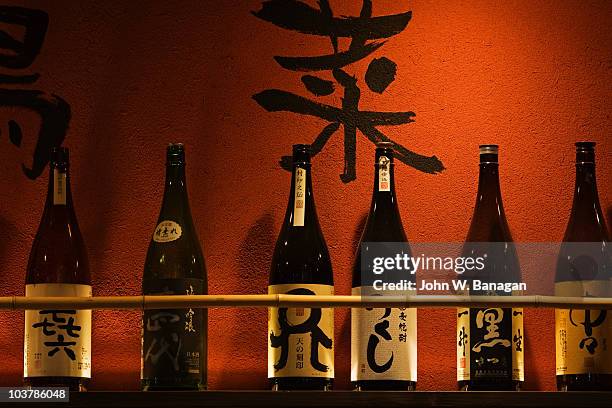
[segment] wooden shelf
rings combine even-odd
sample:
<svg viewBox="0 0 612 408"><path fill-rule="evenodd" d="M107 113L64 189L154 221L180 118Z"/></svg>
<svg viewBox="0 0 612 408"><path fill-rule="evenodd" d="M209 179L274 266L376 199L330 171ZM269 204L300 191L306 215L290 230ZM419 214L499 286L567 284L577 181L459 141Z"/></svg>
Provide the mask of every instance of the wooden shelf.
<svg viewBox="0 0 612 408"><path fill-rule="evenodd" d="M297 408L314 408L323 407L346 408L374 407L387 408L453 407L470 408L523 408L527 407L550 408L580 407L595 408L609 408L612 404L612 392L420 392L353 392L349 391L313 392L230 391L178 392L104 392L73 393L70 398L70 403L4 403L0 403L0 407L22 407L31 406L48 408L55 407L111 408L130 407L160 407L179 408L183 407L262 408L278 407Z"/></svg>

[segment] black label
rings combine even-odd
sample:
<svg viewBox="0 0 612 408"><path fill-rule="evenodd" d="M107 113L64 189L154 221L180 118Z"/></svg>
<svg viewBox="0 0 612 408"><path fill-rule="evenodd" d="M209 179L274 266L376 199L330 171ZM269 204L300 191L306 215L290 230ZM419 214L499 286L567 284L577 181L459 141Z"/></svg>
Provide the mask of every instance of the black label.
<svg viewBox="0 0 612 408"><path fill-rule="evenodd" d="M173 309L145 310L143 318L142 379L154 379L158 382L163 382L163 379L171 379L173 383L182 378L190 382L194 381L201 382L205 378L206 346L206 309L189 308L187 309ZM197 279L160 279L144 281L143 290L145 295L196 295L203 294L203 280Z"/></svg>
<svg viewBox="0 0 612 408"><path fill-rule="evenodd" d="M470 318L469 342L470 350L470 378L474 380L481 379L500 378L512 380L512 308L488 308L486 309L470 309Z"/></svg>

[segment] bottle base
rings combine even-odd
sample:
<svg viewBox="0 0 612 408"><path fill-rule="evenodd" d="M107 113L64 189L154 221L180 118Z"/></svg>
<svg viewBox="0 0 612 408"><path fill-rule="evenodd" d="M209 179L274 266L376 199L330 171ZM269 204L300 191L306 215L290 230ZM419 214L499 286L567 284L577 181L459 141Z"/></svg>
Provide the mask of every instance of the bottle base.
<svg viewBox="0 0 612 408"><path fill-rule="evenodd" d="M612 375L608 374L582 374L578 375L556 375L557 389L559 391L608 391L612 390Z"/></svg>
<svg viewBox="0 0 612 408"><path fill-rule="evenodd" d="M416 391L416 382L412 381L384 380L364 380L362 381L358 381L352 382L355 391Z"/></svg>
<svg viewBox="0 0 612 408"><path fill-rule="evenodd" d="M271 378L270 381L272 391L296 391L300 390L329 391L333 390L333 379L323 378L286 377L281 378Z"/></svg>
<svg viewBox="0 0 612 408"><path fill-rule="evenodd" d="M141 390L144 391L203 391L207 390L207 385L200 383L179 383L175 381L170 380L166 381L162 380L141 380Z"/></svg>
<svg viewBox="0 0 612 408"><path fill-rule="evenodd" d="M458 390L461 391L521 391L523 386L523 381L507 381L503 380L495 381L483 382L485 381L478 382L471 380L466 381L458 381Z"/></svg>
<svg viewBox="0 0 612 408"><path fill-rule="evenodd" d="M26 377L24 380L24 386L32 388L49 387L67 387L70 392L83 392L87 391L87 384L89 379L78 377Z"/></svg>

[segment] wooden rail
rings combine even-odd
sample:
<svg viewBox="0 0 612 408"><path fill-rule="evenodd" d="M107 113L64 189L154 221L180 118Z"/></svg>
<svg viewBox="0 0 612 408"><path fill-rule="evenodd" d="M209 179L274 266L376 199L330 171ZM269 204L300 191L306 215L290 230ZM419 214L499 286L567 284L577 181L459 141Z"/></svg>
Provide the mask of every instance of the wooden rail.
<svg viewBox="0 0 612 408"><path fill-rule="evenodd" d="M76 297L28 297L22 296L0 297L0 310L80 309L141 309L200 308L235 307L324 307L328 308L347 307L355 308L378 307L448 308L455 307L518 307L541 308L604 309L612 308L612 298L537 296L464 296L446 295L386 296L313 296L275 294L271 295L187 295L165 296L116 296Z"/></svg>

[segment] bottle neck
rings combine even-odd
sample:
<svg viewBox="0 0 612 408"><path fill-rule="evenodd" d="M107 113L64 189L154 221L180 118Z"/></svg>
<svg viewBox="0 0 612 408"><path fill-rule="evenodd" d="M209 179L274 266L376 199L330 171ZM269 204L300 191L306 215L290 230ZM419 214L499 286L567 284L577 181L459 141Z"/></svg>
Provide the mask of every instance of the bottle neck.
<svg viewBox="0 0 612 408"><path fill-rule="evenodd" d="M497 216L505 218L502 200L499 178L499 167L498 163L481 163L480 168L479 179L476 208L476 212L486 212Z"/></svg>
<svg viewBox="0 0 612 408"><path fill-rule="evenodd" d="M576 234L580 236L580 240L588 241L601 239L606 241L610 239L608 231L603 218L599 200L596 179L594 160L584 161L577 160L576 165L576 175L573 202L569 227L566 233L565 240L577 240Z"/></svg>
<svg viewBox="0 0 612 408"><path fill-rule="evenodd" d="M167 164L166 169L165 189L161 212L162 216L167 213L175 215L189 213L189 204L186 184L185 163L173 163L171 164Z"/></svg>
<svg viewBox="0 0 612 408"><path fill-rule="evenodd" d="M479 181L476 206L468 234L467 241L476 242L512 242L512 237L507 223L503 205L499 179L498 164L496 160L494 161L481 161L480 168Z"/></svg>
<svg viewBox="0 0 612 408"><path fill-rule="evenodd" d="M384 212L388 214L395 214L399 215L399 211L396 197L394 173L394 164L392 156L377 152L374 165L375 169L375 173L373 191L370 213L375 214L379 212Z"/></svg>
<svg viewBox="0 0 612 408"><path fill-rule="evenodd" d="M73 207L70 183L69 167L65 164L56 165L51 163L49 174L48 189L45 208L54 212L72 212Z"/></svg>
<svg viewBox="0 0 612 408"><path fill-rule="evenodd" d="M285 219L285 224L289 227L298 228L316 224L316 213L312 186L311 169L310 163L304 162L296 162L293 166L289 201Z"/></svg>
<svg viewBox="0 0 612 408"><path fill-rule="evenodd" d="M576 164L576 174L573 204L573 208L576 210L585 210L591 212L596 211L600 211L598 193L597 189L594 163L578 162Z"/></svg>

